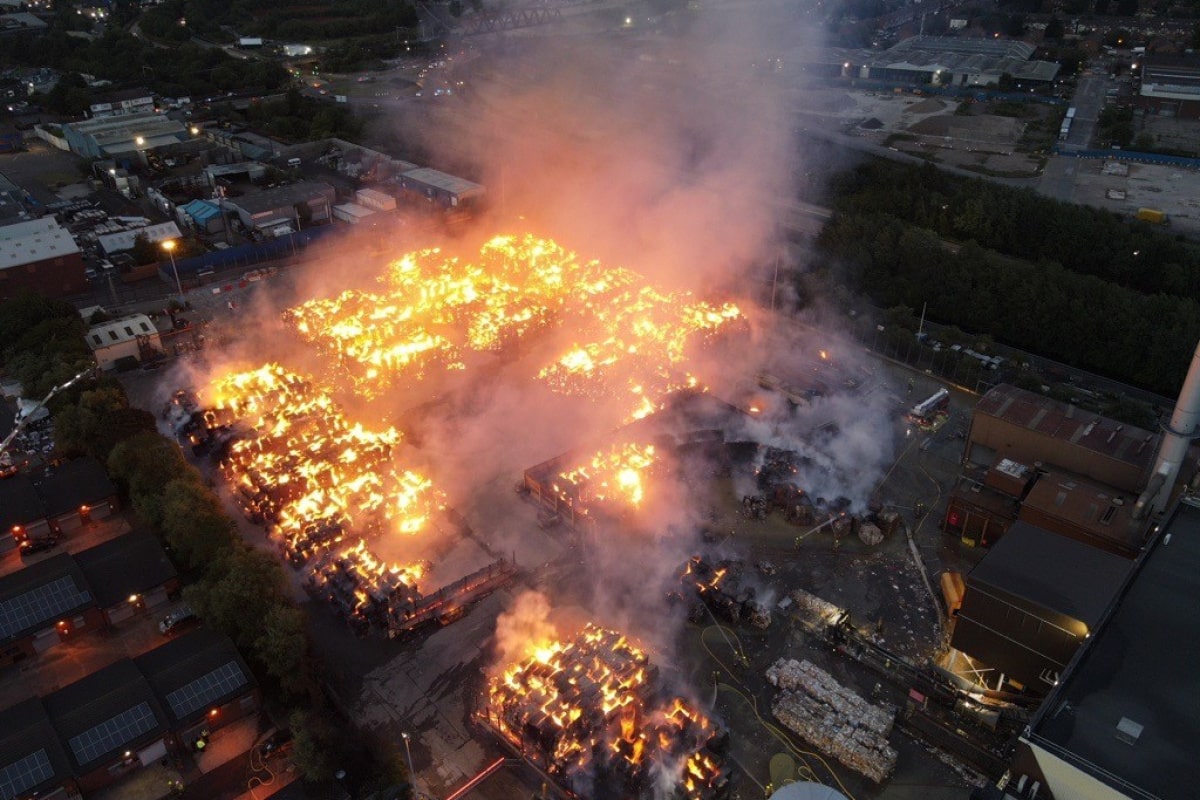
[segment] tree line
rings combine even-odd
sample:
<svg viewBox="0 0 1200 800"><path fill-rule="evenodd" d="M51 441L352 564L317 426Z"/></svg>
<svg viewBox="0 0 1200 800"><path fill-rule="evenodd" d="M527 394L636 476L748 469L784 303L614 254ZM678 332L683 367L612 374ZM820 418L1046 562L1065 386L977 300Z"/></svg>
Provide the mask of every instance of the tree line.
<svg viewBox="0 0 1200 800"><path fill-rule="evenodd" d="M305 780L328 781L337 769L354 765L358 783L369 773L379 788L404 782L403 766L393 748L346 736L324 700L317 663L311 655L303 614L287 593L287 578L277 557L246 545L217 495L199 471L186 461L177 443L157 433L155 416L132 406L120 382L98 373L54 397L49 404L54 426L55 455L59 457L93 456L103 462L138 520L159 536L187 584L183 595L208 625L230 637L264 684L268 696L287 710L297 743L292 757ZM21 381L26 396L39 398L94 363L84 338L88 326L70 304L30 294L0 302L0 371Z"/></svg>
<svg viewBox="0 0 1200 800"><path fill-rule="evenodd" d="M1178 391L1200 333L1200 307L1194 298L1200 285L1200 253L1194 245L1148 224L1130 221L1104 210L1061 203L1027 190L946 175L935 169L872 161L838 176L831 184L834 216L818 238L821 271L837 277L881 306L927 307L930 318L968 330L988 331L996 340L1170 396Z"/></svg>

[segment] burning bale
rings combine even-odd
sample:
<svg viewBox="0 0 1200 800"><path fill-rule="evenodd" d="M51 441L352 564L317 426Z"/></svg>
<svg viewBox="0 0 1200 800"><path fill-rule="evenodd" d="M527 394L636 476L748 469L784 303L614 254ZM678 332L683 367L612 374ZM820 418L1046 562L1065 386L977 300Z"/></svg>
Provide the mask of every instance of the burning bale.
<svg viewBox="0 0 1200 800"><path fill-rule="evenodd" d="M721 562L714 566L699 556L694 556L687 564L681 576L682 591L676 598L692 598L689 608L689 620L699 623L705 619L704 605L718 618L736 624L744 621L756 628L767 629L771 622L771 611L756 599L756 593L754 587L741 584L741 564L734 562Z"/></svg>
<svg viewBox="0 0 1200 800"><path fill-rule="evenodd" d="M684 699L663 691L656 668L647 655L619 633L588 625L571 640L550 642L490 681L486 703L476 716L521 755L549 774L574 797L596 800L638 800L658 797L721 800L729 797L729 780L721 766L728 735L714 722ZM669 795L661 792L664 777L675 786Z"/></svg>
<svg viewBox="0 0 1200 800"><path fill-rule="evenodd" d="M772 706L772 712L784 725L827 754L878 783L884 782L894 769L898 753L886 742L894 720L895 711L869 704L858 695L839 683L828 673L807 661L780 659L766 673L767 680L781 689Z"/></svg>
<svg viewBox="0 0 1200 800"><path fill-rule="evenodd" d="M421 379L434 370L464 370L472 355L506 350L550 327L571 327L576 343L539 369L537 377L558 393L615 400L629 419L639 419L657 410L670 392L700 387L699 379L685 367L689 349L710 343L723 332L746 323L739 309L731 303L716 304L658 289L635 271L582 261L552 241L533 237L498 236L483 245L476 259L452 258L434 249L407 254L391 264L378 292L347 291L335 298L310 300L284 315L303 339L333 357L362 396L374 397L403 380Z"/></svg>

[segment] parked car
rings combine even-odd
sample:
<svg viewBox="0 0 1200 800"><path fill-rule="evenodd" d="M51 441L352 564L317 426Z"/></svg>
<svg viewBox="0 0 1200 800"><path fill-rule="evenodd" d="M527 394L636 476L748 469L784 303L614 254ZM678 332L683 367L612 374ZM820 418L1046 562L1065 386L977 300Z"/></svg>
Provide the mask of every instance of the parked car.
<svg viewBox="0 0 1200 800"><path fill-rule="evenodd" d="M165 635L172 635L192 626L199 621L193 609L186 605L180 607L166 615L159 623L159 631Z"/></svg>
<svg viewBox="0 0 1200 800"><path fill-rule="evenodd" d="M293 744L293 735L291 731L287 729L280 729L266 738L261 745L261 752L265 755L270 755L276 753L282 753L290 750Z"/></svg>
<svg viewBox="0 0 1200 800"><path fill-rule="evenodd" d="M21 542L19 547L21 557L29 556L41 552L47 551L57 547L59 541L57 536L50 536L26 539Z"/></svg>

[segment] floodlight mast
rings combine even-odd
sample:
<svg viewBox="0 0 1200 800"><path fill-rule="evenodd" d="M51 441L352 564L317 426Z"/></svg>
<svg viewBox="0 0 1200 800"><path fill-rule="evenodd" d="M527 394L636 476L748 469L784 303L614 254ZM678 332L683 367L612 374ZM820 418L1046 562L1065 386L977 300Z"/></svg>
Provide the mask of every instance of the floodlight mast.
<svg viewBox="0 0 1200 800"><path fill-rule="evenodd" d="M14 428L6 438L0 444L0 455L6 452L14 439L21 432L33 415L56 395L65 390L92 372L90 368L79 373L64 383L53 387L47 395L26 415L18 420Z"/></svg>

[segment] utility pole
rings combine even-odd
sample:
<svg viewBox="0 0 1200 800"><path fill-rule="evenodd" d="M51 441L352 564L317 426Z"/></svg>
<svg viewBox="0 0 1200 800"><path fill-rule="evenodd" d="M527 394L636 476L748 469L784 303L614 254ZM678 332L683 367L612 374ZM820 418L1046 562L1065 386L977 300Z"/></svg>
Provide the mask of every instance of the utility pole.
<svg viewBox="0 0 1200 800"><path fill-rule="evenodd" d="M927 307L927 303L923 303L923 305L919 323L919 329L917 333L917 339L920 340L923 334L923 326Z"/></svg>

